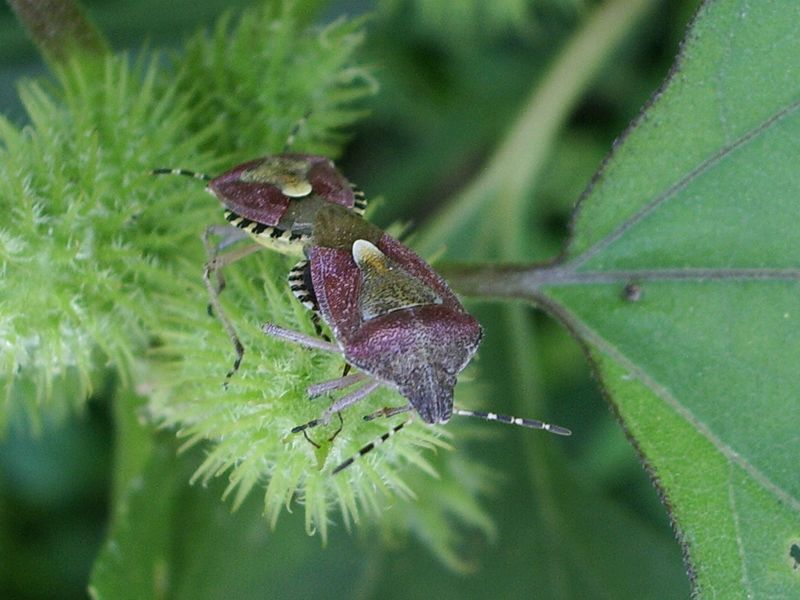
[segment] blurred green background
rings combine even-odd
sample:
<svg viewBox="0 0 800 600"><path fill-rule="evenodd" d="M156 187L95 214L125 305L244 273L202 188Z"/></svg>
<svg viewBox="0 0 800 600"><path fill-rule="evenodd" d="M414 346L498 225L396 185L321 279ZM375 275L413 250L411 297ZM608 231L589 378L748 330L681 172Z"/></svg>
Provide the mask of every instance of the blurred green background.
<svg viewBox="0 0 800 600"><path fill-rule="evenodd" d="M680 551L656 491L599 392L579 346L562 327L540 312L528 309L523 318L535 333L535 347L520 350L503 344L510 322L501 307L483 303L470 304L487 331L479 362L480 385L494 411L515 413L513 397L526 391L509 387L511 365L535 364L531 372L548 408L543 416L576 432L550 462L549 484L525 458L528 431L494 430L472 452L502 476L496 492L486 503L499 528L494 541L466 534L463 551L473 566L468 574L451 573L413 538L386 543L368 534L334 531L327 549L304 534L301 515L283 517L273 533L260 518L261 498L254 497L234 516L219 500L221 485L180 489L187 535L179 541L183 563L175 597L363 598L484 597L498 598L579 597L685 598L690 592ZM476 174L506 132L538 79L598 3L580 0L534 0L510 3L524 7L520 15L499 14L489 19L493 3L485 2L477 19L466 15L443 18L448 2L389 0L382 2L321 2L321 20L372 12L361 59L373 65L380 87L337 164L373 198L383 198L372 217L382 226L401 221L419 225ZM37 436L18 418L0 442L0 598L82 598L108 522L113 448L110 410L111 377L82 414L46 426ZM531 262L556 257L566 240L571 210L611 145L665 78L698 0L659 1L633 29L586 92L553 146L527 217ZM116 49L171 47L224 11L249 4L241 1L172 2L107 0L84 3ZM14 89L18 78L45 75L44 65L4 3L0 7L0 111L19 124L26 121ZM563 540L539 536L539 519L553 519L564 529ZM530 506L542 485L554 484L553 506ZM190 454L177 459L169 451L163 460L183 463L188 478L198 460ZM568 520L576 505L586 522ZM614 557L630 557L618 574ZM572 483L564 487L552 479L562 475ZM491 257L466 255L464 261Z"/></svg>

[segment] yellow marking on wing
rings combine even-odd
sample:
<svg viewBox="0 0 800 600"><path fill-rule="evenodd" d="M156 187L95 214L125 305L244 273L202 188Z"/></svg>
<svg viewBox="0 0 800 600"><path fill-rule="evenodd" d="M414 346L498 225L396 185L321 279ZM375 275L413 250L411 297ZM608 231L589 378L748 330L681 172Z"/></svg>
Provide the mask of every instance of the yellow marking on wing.
<svg viewBox="0 0 800 600"><path fill-rule="evenodd" d="M243 172L240 177L242 181L249 182L266 183L277 186L285 196L295 198L304 197L310 194L313 188L307 177L309 165L306 161L277 156L265 158L261 164Z"/></svg>
<svg viewBox="0 0 800 600"><path fill-rule="evenodd" d="M387 257L374 245L368 241L364 240L356 240L353 244L352 253L355 261L361 271L372 271L378 275L384 274L390 270L390 266Z"/></svg>

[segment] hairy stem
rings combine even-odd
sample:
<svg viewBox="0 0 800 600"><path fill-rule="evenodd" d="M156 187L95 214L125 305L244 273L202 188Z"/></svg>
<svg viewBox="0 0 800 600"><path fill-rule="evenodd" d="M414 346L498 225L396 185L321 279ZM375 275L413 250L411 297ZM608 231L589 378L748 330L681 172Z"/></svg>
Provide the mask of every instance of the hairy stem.
<svg viewBox="0 0 800 600"><path fill-rule="evenodd" d="M54 64L64 62L73 51L81 51L91 54L100 55L109 51L108 44L97 28L90 22L83 7L75 0L7 0L9 4L46 60Z"/></svg>

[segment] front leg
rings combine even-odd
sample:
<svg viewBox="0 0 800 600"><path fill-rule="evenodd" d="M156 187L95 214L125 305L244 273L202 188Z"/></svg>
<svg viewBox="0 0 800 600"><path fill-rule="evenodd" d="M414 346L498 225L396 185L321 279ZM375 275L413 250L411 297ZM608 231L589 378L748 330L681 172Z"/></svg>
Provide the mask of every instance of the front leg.
<svg viewBox="0 0 800 600"><path fill-rule="evenodd" d="M207 255L207 260L203 273L203 280L209 296L209 312L215 314L222 324L234 348L235 356L232 368L226 373L225 384L234 375L241 365L244 353L244 348L230 320L222 307L220 300L220 294L224 286L224 278L221 270L226 266L259 250L261 246L254 244L240 248L225 254L219 254L219 250L243 239L246 235L240 236L238 229L228 226L223 231L217 226L210 226L205 231L202 238ZM215 235L227 236L218 244L213 244L210 238Z"/></svg>

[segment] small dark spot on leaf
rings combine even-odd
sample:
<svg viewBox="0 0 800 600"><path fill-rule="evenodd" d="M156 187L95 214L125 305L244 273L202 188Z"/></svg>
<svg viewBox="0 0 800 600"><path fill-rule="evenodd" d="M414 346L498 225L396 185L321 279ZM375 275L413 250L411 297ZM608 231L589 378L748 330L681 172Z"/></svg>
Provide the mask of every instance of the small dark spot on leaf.
<svg viewBox="0 0 800 600"><path fill-rule="evenodd" d="M632 282L626 285L624 289L622 294L624 299L630 302L637 302L641 299L643 291L640 285Z"/></svg>
<svg viewBox="0 0 800 600"><path fill-rule="evenodd" d="M790 548L789 555L793 560L793 569L797 570L800 565L800 547L797 543L793 543Z"/></svg>

